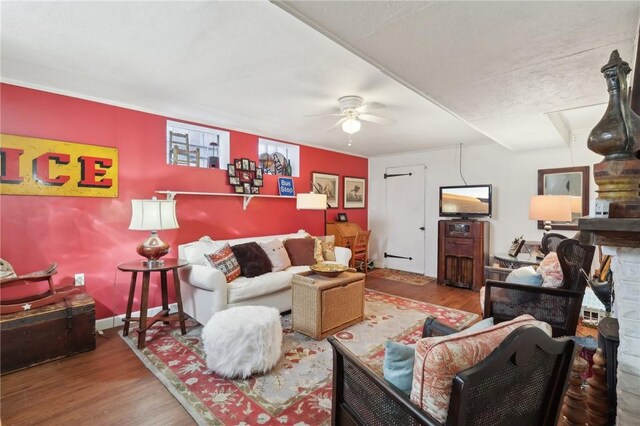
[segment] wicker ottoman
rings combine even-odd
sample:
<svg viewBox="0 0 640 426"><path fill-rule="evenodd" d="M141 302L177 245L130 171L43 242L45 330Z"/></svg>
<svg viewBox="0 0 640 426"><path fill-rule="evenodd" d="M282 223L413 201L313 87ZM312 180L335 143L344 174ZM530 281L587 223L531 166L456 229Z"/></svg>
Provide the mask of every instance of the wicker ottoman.
<svg viewBox="0 0 640 426"><path fill-rule="evenodd" d="M361 273L344 272L336 277L325 277L310 272L294 275L292 282L292 313L294 330L318 340L322 339L349 326L362 321L364 316L364 281L365 275Z"/></svg>
<svg viewBox="0 0 640 426"><path fill-rule="evenodd" d="M212 316L203 329L202 338L208 368L226 378L238 377L246 378L255 373L265 373L275 366L281 354L282 338L282 330L279 312L277 308L262 306L240 306L221 311Z"/></svg>

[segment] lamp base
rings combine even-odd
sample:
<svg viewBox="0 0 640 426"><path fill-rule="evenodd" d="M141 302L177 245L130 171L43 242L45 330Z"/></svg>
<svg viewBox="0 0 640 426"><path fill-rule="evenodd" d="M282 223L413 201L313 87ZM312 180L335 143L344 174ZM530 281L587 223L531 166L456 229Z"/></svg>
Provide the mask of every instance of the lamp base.
<svg viewBox="0 0 640 426"><path fill-rule="evenodd" d="M169 252L170 245L159 238L156 231L152 231L148 238L137 246L137 253L142 256L148 259L145 265L151 268L162 266L164 262L160 258Z"/></svg>

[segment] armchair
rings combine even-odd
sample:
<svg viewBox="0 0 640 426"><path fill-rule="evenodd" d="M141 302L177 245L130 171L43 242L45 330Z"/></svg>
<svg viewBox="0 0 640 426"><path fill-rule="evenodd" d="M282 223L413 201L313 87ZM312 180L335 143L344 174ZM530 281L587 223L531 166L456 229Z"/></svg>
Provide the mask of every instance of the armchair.
<svg viewBox="0 0 640 426"><path fill-rule="evenodd" d="M568 377L577 346L571 339L554 340L538 328L526 324L510 333L504 341L485 359L475 366L459 373L454 379L446 425L556 425ZM332 416L332 425L441 425L438 421L415 405L406 395L377 375L336 339L330 335L329 340L334 352ZM430 317L425 323L422 337L432 337L446 335L456 331L439 323Z"/></svg>
<svg viewBox="0 0 640 426"><path fill-rule="evenodd" d="M486 280L483 317L493 317L495 323L510 320L522 314L529 314L541 321L546 322L552 326L554 337L574 335L576 331L583 297L587 283L581 271L590 271L595 249L594 246L581 245L576 239L563 239L559 244L556 251L563 275L563 282L559 288L540 287L524 285L493 280Z"/></svg>
<svg viewBox="0 0 640 426"><path fill-rule="evenodd" d="M545 255L551 252L556 251L558 246L561 241L567 238L566 236L556 233L550 232L545 234L542 238L541 242L540 251Z"/></svg>

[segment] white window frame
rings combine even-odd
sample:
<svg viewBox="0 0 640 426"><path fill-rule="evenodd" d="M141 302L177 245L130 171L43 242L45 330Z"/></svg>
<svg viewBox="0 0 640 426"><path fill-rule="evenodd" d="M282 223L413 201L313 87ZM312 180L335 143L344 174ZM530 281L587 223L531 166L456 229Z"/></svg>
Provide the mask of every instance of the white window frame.
<svg viewBox="0 0 640 426"><path fill-rule="evenodd" d="M271 140L263 138L258 138L258 156L266 151L267 153L271 154L278 151L287 157L287 152L291 164L292 172L292 177L299 177L300 173L300 147L297 145Z"/></svg>
<svg viewBox="0 0 640 426"><path fill-rule="evenodd" d="M183 129L216 135L219 137L219 169L226 170L230 160L230 132L218 129L181 122L168 120L166 122L166 139L167 159L167 163L171 164L169 159L170 141L169 143L170 131L170 127ZM199 165L200 168L206 168Z"/></svg>

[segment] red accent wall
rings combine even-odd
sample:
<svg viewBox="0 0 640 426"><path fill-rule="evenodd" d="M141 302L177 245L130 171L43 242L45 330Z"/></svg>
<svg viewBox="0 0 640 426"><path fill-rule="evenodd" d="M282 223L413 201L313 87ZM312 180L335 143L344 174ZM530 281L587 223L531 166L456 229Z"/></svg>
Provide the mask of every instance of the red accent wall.
<svg viewBox="0 0 640 426"><path fill-rule="evenodd" d="M95 298L97 319L125 313L130 275L116 270L119 263L139 258L134 249L149 233L145 231L129 231L131 199L151 198L156 190L168 190L206 192L231 192L225 170L193 168L166 164L166 117L6 84L0 84L1 133L112 147L119 149L119 196L115 198L97 198L1 195L0 200L0 257L11 263L19 274L41 269L55 261L59 265L55 283L60 284L73 282L75 273L85 273L86 290ZM254 198L244 212L241 197L185 196L177 195L178 230L160 231L161 238L172 245L169 257L177 257L177 245L208 235L215 240L288 233L303 229L314 235L323 234L323 213L319 211L297 211L293 199ZM340 175L340 197L343 198L343 176L368 177L368 159L305 146L300 146L300 178L293 178L296 192L309 192L312 171ZM258 136L231 130L231 159L244 157L257 161ZM327 219L332 220L338 211L347 211L350 220L367 230L367 209L344 209L340 199L340 208L327 210ZM261 194L277 194L277 180L275 176L265 175ZM161 305L157 277L153 277L149 306Z"/></svg>

